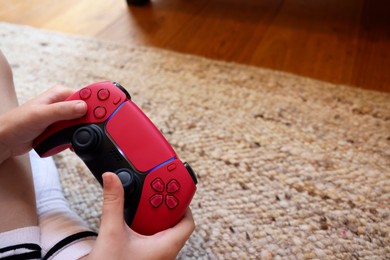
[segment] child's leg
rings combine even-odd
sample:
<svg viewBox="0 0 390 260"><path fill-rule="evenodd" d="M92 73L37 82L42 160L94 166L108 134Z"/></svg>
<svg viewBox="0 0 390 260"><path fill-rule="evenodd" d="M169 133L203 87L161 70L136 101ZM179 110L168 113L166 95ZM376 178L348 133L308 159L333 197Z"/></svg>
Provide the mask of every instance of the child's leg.
<svg viewBox="0 0 390 260"><path fill-rule="evenodd" d="M39 218L39 225L41 229L41 239L42 255L50 259L49 255L55 259L78 259L88 254L91 250L97 235L90 231L86 223L75 212L71 210L63 194L59 179L58 172L54 162L52 158L40 158L34 151L30 151L30 156L37 201L37 211Z"/></svg>
<svg viewBox="0 0 390 260"><path fill-rule="evenodd" d="M38 253L39 249L39 234L38 221L36 212L35 195L30 165L28 155L24 155L5 160L0 166L0 256L12 254ZM18 106L18 103L14 88L11 69L8 63L0 50L0 114L8 111ZM23 244L28 243L35 244L35 246L17 245L18 241ZM16 246L16 250L10 250L10 246Z"/></svg>

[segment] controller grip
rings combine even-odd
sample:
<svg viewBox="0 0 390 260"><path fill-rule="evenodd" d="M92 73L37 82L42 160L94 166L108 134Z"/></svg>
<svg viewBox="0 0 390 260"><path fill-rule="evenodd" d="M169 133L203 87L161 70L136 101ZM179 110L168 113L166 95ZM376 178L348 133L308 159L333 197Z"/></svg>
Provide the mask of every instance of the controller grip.
<svg viewBox="0 0 390 260"><path fill-rule="evenodd" d="M76 129L80 127L79 125L71 127L70 127L59 131L52 134L44 139L37 141L36 140L33 144L34 149L40 157L48 157L56 154L66 149L72 147L71 142L73 134L76 130Z"/></svg>

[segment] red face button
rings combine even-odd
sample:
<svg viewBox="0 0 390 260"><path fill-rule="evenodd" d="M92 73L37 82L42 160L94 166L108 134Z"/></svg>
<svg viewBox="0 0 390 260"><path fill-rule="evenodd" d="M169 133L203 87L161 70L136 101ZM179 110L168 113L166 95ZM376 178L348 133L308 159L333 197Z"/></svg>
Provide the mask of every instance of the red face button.
<svg viewBox="0 0 390 260"><path fill-rule="evenodd" d="M152 206L156 208L160 206L162 204L163 200L163 195L159 194L156 194L151 197L150 197L149 201Z"/></svg>
<svg viewBox="0 0 390 260"><path fill-rule="evenodd" d="M108 89L100 89L97 94L99 99L99 100L103 101L108 99L110 95L110 93Z"/></svg>
<svg viewBox="0 0 390 260"><path fill-rule="evenodd" d="M166 199L165 202L168 208L170 209L174 209L179 203L178 199L175 196L171 195L166 195Z"/></svg>
<svg viewBox="0 0 390 260"><path fill-rule="evenodd" d="M157 192L163 192L164 190L164 183L160 178L156 178L151 184L151 186L153 189L154 190Z"/></svg>
<svg viewBox="0 0 390 260"><path fill-rule="evenodd" d="M91 95L92 92L90 88L84 88L80 90L79 93L80 98L84 100L88 99Z"/></svg>
<svg viewBox="0 0 390 260"><path fill-rule="evenodd" d="M174 179L170 181L167 185L167 192L169 193L173 193L177 192L180 188L180 185L177 180Z"/></svg>
<svg viewBox="0 0 390 260"><path fill-rule="evenodd" d="M99 119L104 118L106 114L106 112L107 112L105 108L101 106L99 106L95 108L94 111L94 116Z"/></svg>

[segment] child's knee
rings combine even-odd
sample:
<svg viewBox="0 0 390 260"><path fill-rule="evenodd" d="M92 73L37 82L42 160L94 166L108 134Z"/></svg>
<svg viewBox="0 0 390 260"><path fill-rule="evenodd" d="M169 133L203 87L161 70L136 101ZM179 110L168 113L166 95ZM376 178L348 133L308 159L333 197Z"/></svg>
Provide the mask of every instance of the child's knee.
<svg viewBox="0 0 390 260"><path fill-rule="evenodd" d="M0 79L2 79L9 82L12 82L12 71L10 66L6 58L0 49Z"/></svg>
<svg viewBox="0 0 390 260"><path fill-rule="evenodd" d="M0 99L0 114L1 114L17 106L18 104L17 96L16 95L13 80L13 74L10 66L7 60L3 54L0 49L0 94L1 92Z"/></svg>

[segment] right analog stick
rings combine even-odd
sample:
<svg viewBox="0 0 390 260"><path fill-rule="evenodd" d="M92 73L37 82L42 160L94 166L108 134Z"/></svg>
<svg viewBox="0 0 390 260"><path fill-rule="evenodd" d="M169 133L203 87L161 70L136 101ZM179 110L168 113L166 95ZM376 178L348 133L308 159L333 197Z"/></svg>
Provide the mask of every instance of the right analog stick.
<svg viewBox="0 0 390 260"><path fill-rule="evenodd" d="M118 176L122 184L124 189L129 193L131 193L134 191L136 184L136 178L137 178L134 173L130 172L127 170L121 170L117 172L117 176Z"/></svg>

